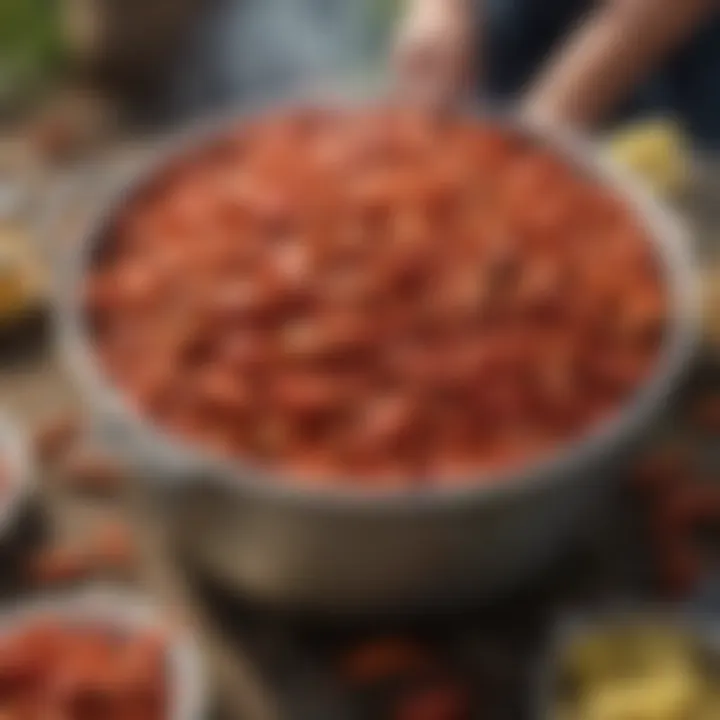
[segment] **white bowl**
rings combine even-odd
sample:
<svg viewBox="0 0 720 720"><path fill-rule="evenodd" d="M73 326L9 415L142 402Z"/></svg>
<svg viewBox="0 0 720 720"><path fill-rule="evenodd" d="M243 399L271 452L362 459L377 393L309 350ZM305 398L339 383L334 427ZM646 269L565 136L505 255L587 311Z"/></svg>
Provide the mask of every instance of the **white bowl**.
<svg viewBox="0 0 720 720"><path fill-rule="evenodd" d="M162 627L163 615L161 611L139 595L125 590L102 588L72 592L29 601L20 601L0 609L0 638L17 631L25 623L37 618L56 618L80 625L97 625L131 631ZM168 631L167 664L168 720L202 720L206 715L207 703L205 679L199 649L188 632L174 628Z"/></svg>
<svg viewBox="0 0 720 720"><path fill-rule="evenodd" d="M720 618L712 610L697 610L692 607L680 610L665 606L635 607L631 606L607 610L585 616L571 616L559 622L551 639L549 651L543 655L536 677L537 705L534 716L538 720L554 720L555 694L565 654L573 642L603 629L610 630L625 627L654 627L663 628L685 637L704 653L720 662Z"/></svg>

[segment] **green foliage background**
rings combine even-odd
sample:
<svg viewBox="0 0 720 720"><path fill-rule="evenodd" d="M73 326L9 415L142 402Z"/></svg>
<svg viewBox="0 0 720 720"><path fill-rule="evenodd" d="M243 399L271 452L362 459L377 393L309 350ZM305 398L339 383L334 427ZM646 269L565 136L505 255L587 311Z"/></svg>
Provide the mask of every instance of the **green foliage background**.
<svg viewBox="0 0 720 720"><path fill-rule="evenodd" d="M58 0L0 0L0 109L8 110L29 100L48 82L59 68L62 60L60 37Z"/></svg>

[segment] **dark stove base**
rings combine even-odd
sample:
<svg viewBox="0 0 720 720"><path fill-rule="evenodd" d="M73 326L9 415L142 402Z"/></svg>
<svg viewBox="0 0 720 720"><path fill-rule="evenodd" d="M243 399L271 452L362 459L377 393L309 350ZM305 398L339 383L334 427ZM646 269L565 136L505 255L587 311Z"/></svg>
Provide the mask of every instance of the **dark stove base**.
<svg viewBox="0 0 720 720"><path fill-rule="evenodd" d="M625 604L653 597L653 584L648 556L638 539L642 537L631 498L621 497L606 518L606 531L598 530L553 567L551 572L499 603L464 610L423 615L396 613L382 616L354 618L288 613L257 606L232 596L194 571L190 579L199 599L227 641L248 655L281 708L283 720L391 720L394 706L400 696L416 688L443 680L463 688L469 695L473 718L512 720L533 717L535 676L556 620L566 612L583 613L614 603ZM355 687L342 676L343 658L357 646L375 638L403 638L425 649L434 660L432 671ZM638 548L631 557L627 548Z"/></svg>

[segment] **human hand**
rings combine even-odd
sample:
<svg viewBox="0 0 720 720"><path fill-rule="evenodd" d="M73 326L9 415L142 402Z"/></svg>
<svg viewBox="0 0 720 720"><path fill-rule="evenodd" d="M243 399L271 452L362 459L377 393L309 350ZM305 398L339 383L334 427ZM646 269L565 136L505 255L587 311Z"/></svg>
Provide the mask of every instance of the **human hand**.
<svg viewBox="0 0 720 720"><path fill-rule="evenodd" d="M407 6L397 34L394 56L395 71L401 97L407 101L435 107L456 100L470 84L473 66L473 31L468 0L407 0Z"/></svg>

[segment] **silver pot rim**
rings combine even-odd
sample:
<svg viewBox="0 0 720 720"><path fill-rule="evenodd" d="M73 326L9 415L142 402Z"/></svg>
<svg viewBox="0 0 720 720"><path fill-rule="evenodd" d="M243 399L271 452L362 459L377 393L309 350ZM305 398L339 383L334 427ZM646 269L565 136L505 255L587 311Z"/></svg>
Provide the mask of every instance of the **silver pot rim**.
<svg viewBox="0 0 720 720"><path fill-rule="evenodd" d="M238 493L249 493L276 502L336 512L433 512L440 508L464 508L512 494L539 490L546 483L559 482L559 478L577 476L577 471L592 466L611 449L644 429L667 400L692 362L700 338L700 297L698 289L699 265L690 235L676 214L649 193L634 177L600 153L593 140L565 129L554 129L508 113L485 108L473 113L503 122L529 138L546 145L611 188L630 205L647 226L664 271L672 308L667 335L654 372L628 403L607 420L593 427L586 435L551 451L548 455L528 465L489 475L487 479L440 486L431 483L421 488L374 491L358 483L301 484L288 481L283 473L268 470L246 461L223 459L212 455L200 445L186 445L140 416L107 379L94 356L92 344L83 322L81 286L98 246L102 243L119 210L173 160L268 110L264 108L244 112L235 111L177 134L155 151L150 161L118 190L98 206L82 240L70 255L67 267L61 268L56 322L64 361L83 392L106 415L133 430L171 472L174 482L202 477L205 482L211 479Z"/></svg>

